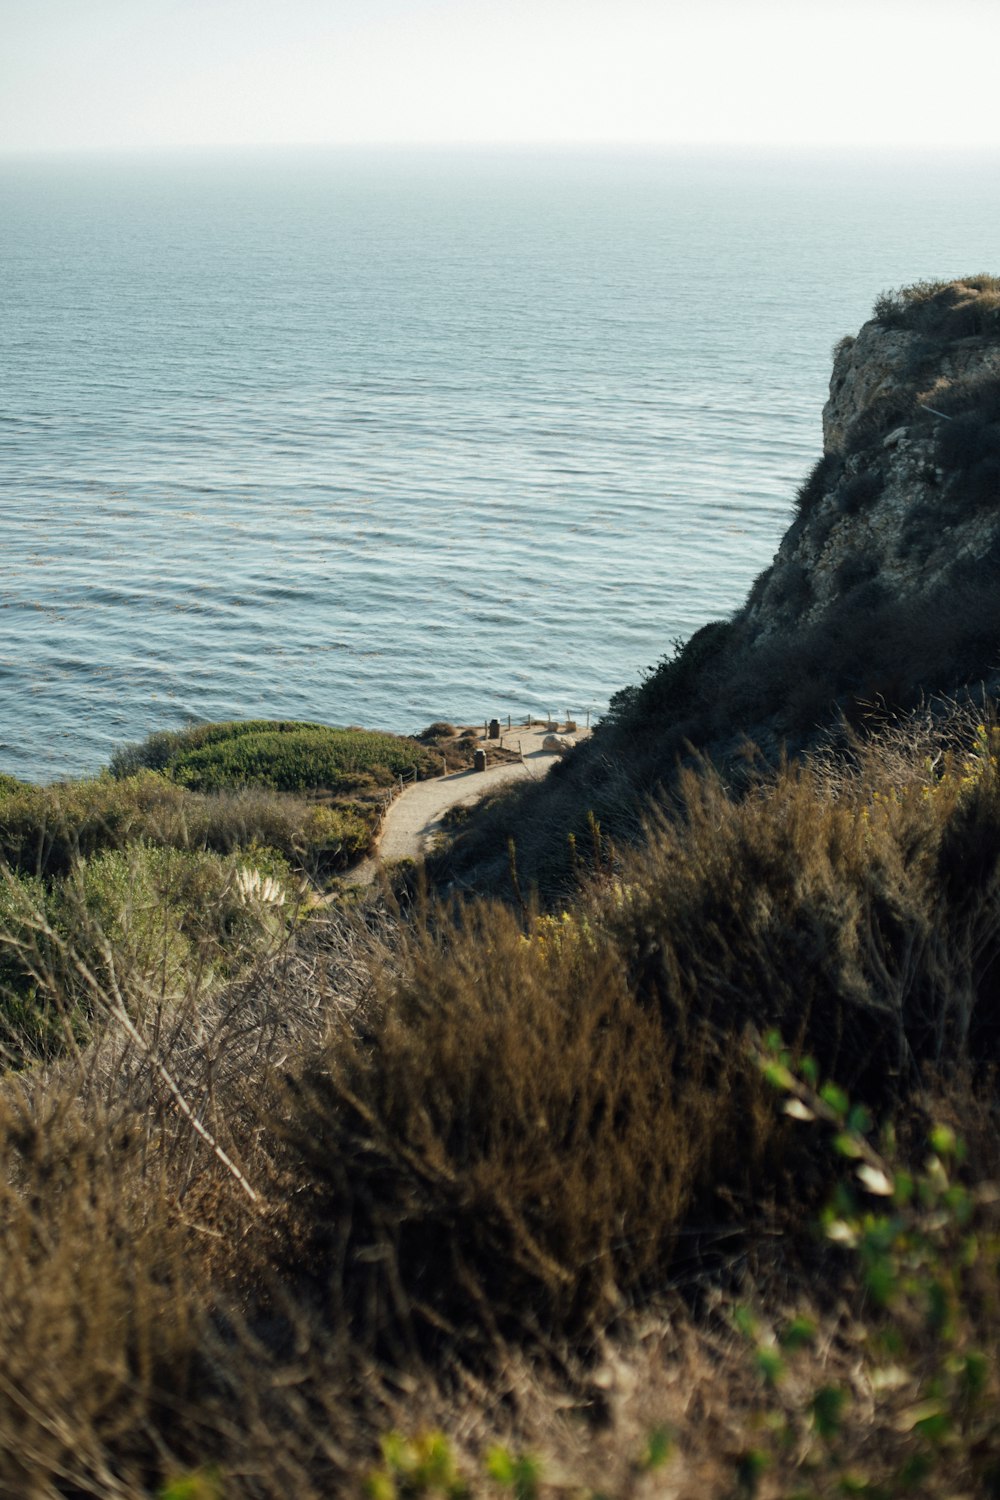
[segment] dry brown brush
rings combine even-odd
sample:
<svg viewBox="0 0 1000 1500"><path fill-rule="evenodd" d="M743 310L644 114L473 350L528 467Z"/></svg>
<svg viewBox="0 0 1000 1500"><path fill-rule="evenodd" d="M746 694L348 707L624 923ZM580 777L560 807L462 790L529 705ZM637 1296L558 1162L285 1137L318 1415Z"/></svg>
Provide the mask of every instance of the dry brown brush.
<svg viewBox="0 0 1000 1500"><path fill-rule="evenodd" d="M161 907L176 984L152 984L154 943L80 911L77 929L48 927L40 904L36 954L55 1014L86 997L88 1025L0 1086L0 1495L166 1495L173 1476L200 1472L218 1495L313 1496L356 1491L388 1427L442 1424L480 1448L493 1432L549 1445L573 1469L562 1409L587 1416L578 1445L621 1494L645 1494L627 1450L657 1400L675 1426L689 1484L724 1494L752 1441L760 1388L723 1316L752 1269L763 1321L779 1323L805 1305L828 1332L808 1379L849 1376L871 1312L808 1226L832 1186L829 1152L778 1110L753 1055L757 1037L771 1025L861 1100L918 1153L925 1117L943 1111L994 1170L1000 879L1000 779L996 730L964 720L920 726L772 776L736 798L707 770L685 776L676 803L648 820L645 848L612 855L595 841L594 868L576 898L549 912L482 899L447 908L419 902L406 918L380 899L350 916L330 910L224 961L205 985L206 945L229 943L233 929L203 913L199 945L176 947L177 911ZM878 1401L860 1388L845 1445L854 1453L878 1430ZM729 1392L734 1412L712 1410L712 1391Z"/></svg>
<svg viewBox="0 0 1000 1500"><path fill-rule="evenodd" d="M675 1041L657 1011L636 1001L615 945L575 917L535 919L527 932L509 908L484 904L407 938L399 978L383 986L369 1024L357 1038L334 1037L293 1082L294 1104L287 1128L289 1144L312 1181L307 1210L314 1226L308 1263L335 1316L363 1345L396 1362L443 1349L471 1358L489 1357L513 1338L591 1336L664 1274L677 1233L693 1201L711 1180L737 1129L739 1063L720 1054L709 1038L687 1048L683 1073L675 1067Z"/></svg>

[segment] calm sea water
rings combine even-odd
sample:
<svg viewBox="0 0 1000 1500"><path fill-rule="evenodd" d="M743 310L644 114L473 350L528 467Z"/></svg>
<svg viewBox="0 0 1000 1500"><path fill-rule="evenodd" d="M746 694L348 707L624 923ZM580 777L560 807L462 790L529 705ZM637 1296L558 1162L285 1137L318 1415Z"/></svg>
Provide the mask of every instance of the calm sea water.
<svg viewBox="0 0 1000 1500"><path fill-rule="evenodd" d="M790 517L795 486L818 453L832 341L860 325L880 288L920 278L1000 268L1000 158L580 153L354 153L333 152L0 160L0 769L36 779L95 770L118 743L194 720L267 715L415 730L432 720L541 709L594 711L693 628L734 608L772 556Z"/></svg>

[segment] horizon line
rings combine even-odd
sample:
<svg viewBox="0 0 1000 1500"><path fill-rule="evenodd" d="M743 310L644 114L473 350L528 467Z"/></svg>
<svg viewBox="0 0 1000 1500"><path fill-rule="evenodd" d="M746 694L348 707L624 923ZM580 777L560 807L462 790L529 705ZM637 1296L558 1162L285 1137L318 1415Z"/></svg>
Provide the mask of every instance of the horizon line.
<svg viewBox="0 0 1000 1500"><path fill-rule="evenodd" d="M575 152L590 151L645 154L685 152L780 153L803 156L815 153L914 153L939 155L970 154L1000 154L1000 142L882 141L823 141L678 139L674 140L623 140L594 137L571 140L542 138L529 140L489 139L478 140L404 139L205 142L149 142L141 144L74 144L7 146L0 142L0 159L35 157L126 157L178 154L309 151L451 151L463 153L490 152Z"/></svg>

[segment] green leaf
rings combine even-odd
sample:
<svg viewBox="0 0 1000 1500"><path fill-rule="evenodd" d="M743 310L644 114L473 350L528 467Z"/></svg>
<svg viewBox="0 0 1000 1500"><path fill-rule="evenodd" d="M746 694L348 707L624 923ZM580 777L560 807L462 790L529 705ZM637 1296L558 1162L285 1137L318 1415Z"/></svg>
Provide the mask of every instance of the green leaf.
<svg viewBox="0 0 1000 1500"><path fill-rule="evenodd" d="M513 1454L508 1449L499 1446L489 1450L486 1456L486 1470L489 1476L512 1489L516 1500L536 1500L541 1477L541 1466L535 1458L526 1454Z"/></svg>
<svg viewBox="0 0 1000 1500"><path fill-rule="evenodd" d="M897 1272L895 1267L888 1258L879 1256L865 1268L865 1284L871 1296L878 1306L885 1307L889 1305L897 1291L899 1283Z"/></svg>
<svg viewBox="0 0 1000 1500"><path fill-rule="evenodd" d="M643 1472L654 1472L663 1466L668 1460L672 1452L674 1437L670 1428L663 1426L654 1429L649 1435L644 1453L637 1464Z"/></svg>
<svg viewBox="0 0 1000 1500"><path fill-rule="evenodd" d="M964 1393L969 1400L977 1400L985 1388L989 1372L989 1361L980 1351L970 1351L965 1358L960 1377Z"/></svg>
<svg viewBox="0 0 1000 1500"><path fill-rule="evenodd" d="M795 1085L794 1077L788 1068L779 1062L769 1061L763 1061L762 1070L767 1081L775 1088L781 1091L788 1091L793 1089Z"/></svg>
<svg viewBox="0 0 1000 1500"><path fill-rule="evenodd" d="M912 1175L898 1168L894 1174L894 1190L893 1202L898 1207L904 1207L908 1205L912 1198L914 1190L914 1181Z"/></svg>
<svg viewBox="0 0 1000 1500"><path fill-rule="evenodd" d="M394 1479L384 1470L378 1470L369 1474L364 1483L364 1492L369 1500L397 1500L398 1492ZM165 1500L173 1500L173 1497L165 1497Z"/></svg>
<svg viewBox="0 0 1000 1500"><path fill-rule="evenodd" d="M836 1085L828 1082L820 1091L820 1097L835 1114L842 1119L846 1119L850 1106L850 1101L845 1092Z"/></svg>
<svg viewBox="0 0 1000 1500"><path fill-rule="evenodd" d="M755 1340L757 1331L758 1323L754 1313L744 1304L738 1304L733 1310L731 1315L733 1324L737 1331L747 1339Z"/></svg>
<svg viewBox="0 0 1000 1500"><path fill-rule="evenodd" d="M736 1473L738 1482L745 1493L751 1496L756 1494L762 1476L768 1465L768 1456L760 1449L749 1449L740 1456L736 1464Z"/></svg>
<svg viewBox="0 0 1000 1500"><path fill-rule="evenodd" d="M218 1470L211 1468L198 1470L185 1475L178 1476L167 1484L159 1491L158 1500L221 1500L223 1492Z"/></svg>
<svg viewBox="0 0 1000 1500"><path fill-rule="evenodd" d="M828 1439L836 1435L840 1428L842 1414L847 1398L846 1392L840 1388L832 1386L824 1386L817 1390L811 1402L813 1421L817 1431L822 1438Z"/></svg>
<svg viewBox="0 0 1000 1500"><path fill-rule="evenodd" d="M404 1471L410 1464L411 1458L409 1445L400 1433L392 1431L382 1436L378 1442L384 1459L388 1467L397 1471Z"/></svg>
<svg viewBox="0 0 1000 1500"><path fill-rule="evenodd" d="M803 1316L798 1316L780 1333L779 1340L783 1348L790 1351L798 1350L812 1345L816 1335L816 1326L811 1320Z"/></svg>
<svg viewBox="0 0 1000 1500"><path fill-rule="evenodd" d="M920 1434L927 1441L936 1444L944 1440L952 1430L952 1418L945 1409L931 1414L917 1422L914 1426L914 1431Z"/></svg>
<svg viewBox="0 0 1000 1500"><path fill-rule="evenodd" d="M929 1330L936 1334L940 1334L946 1330L950 1321L951 1301L947 1286L939 1279L933 1279L926 1288L927 1310L927 1322Z"/></svg>
<svg viewBox="0 0 1000 1500"><path fill-rule="evenodd" d="M505 1448L497 1446L492 1448L486 1453L485 1466L488 1476L502 1484L513 1485L515 1471L513 1455Z"/></svg>
<svg viewBox="0 0 1000 1500"><path fill-rule="evenodd" d="M901 1413L895 1422L896 1430L901 1433L917 1432L929 1441L938 1443L951 1429L951 1417L943 1402L935 1400L927 1400L917 1404Z"/></svg>
<svg viewBox="0 0 1000 1500"><path fill-rule="evenodd" d="M538 1461L527 1455L520 1455L517 1459L514 1486L515 1500L536 1500L539 1490L541 1478L541 1466Z"/></svg>
<svg viewBox="0 0 1000 1500"><path fill-rule="evenodd" d="M756 1363L767 1384L773 1387L780 1381L785 1372L785 1363L778 1351L772 1348L759 1348L756 1354Z"/></svg>
<svg viewBox="0 0 1000 1500"><path fill-rule="evenodd" d="M972 1197L968 1190L960 1184L956 1184L946 1191L943 1198L944 1203L960 1227L964 1227L969 1221L972 1215L973 1207Z"/></svg>
<svg viewBox="0 0 1000 1500"><path fill-rule="evenodd" d="M932 1129L929 1136L930 1144L934 1152L941 1157L946 1158L955 1157L958 1145L955 1133L949 1126L939 1124Z"/></svg>

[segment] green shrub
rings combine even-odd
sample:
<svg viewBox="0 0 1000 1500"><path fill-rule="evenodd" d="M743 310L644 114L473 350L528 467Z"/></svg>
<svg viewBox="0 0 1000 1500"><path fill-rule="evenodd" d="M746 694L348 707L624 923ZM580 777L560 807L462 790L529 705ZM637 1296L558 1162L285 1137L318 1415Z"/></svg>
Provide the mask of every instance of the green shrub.
<svg viewBox="0 0 1000 1500"><path fill-rule="evenodd" d="M847 555L837 567L834 578L838 592L845 594L874 578L878 570L878 563L871 555L864 553L856 553Z"/></svg>
<svg viewBox="0 0 1000 1500"><path fill-rule="evenodd" d="M939 506L941 514L948 520L965 518L984 506L996 503L1000 496L1000 376L987 377L961 382L934 395L933 405L946 415L947 420L938 420L935 436L937 462L945 470L946 487Z"/></svg>
<svg viewBox="0 0 1000 1500"><path fill-rule="evenodd" d="M0 857L20 872L49 878L66 876L76 863L105 850L120 849L136 841L180 849L207 849L223 855L248 847L272 849L296 866L318 873L343 866L370 844L377 810L353 804L344 808L324 806L292 795L252 788L203 794L187 790L155 772L145 771L119 781L107 777L42 787L24 785L0 800Z"/></svg>
<svg viewBox="0 0 1000 1500"><path fill-rule="evenodd" d="M292 721L248 720L194 724L180 730L154 732L143 742L120 747L112 755L109 768L111 774L117 778L131 777L143 769L163 771L178 756L221 741L231 740L246 734L296 732L303 729L320 729L325 726Z"/></svg>
<svg viewBox="0 0 1000 1500"><path fill-rule="evenodd" d="M803 612L808 606L812 598L812 580L810 571L805 564L796 559L776 565L772 573L770 593L771 600L775 607L797 614Z"/></svg>
<svg viewBox="0 0 1000 1500"><path fill-rule="evenodd" d="M187 851L134 844L123 850L106 851L87 861L64 890L65 924L78 951L84 951L97 973L111 962L120 988L164 999L187 997L212 987L232 966L252 961L262 944L282 935L294 910L295 894L286 865L270 851L260 851L268 870L263 871L244 854L223 856L205 851Z"/></svg>
<svg viewBox="0 0 1000 1500"><path fill-rule="evenodd" d="M880 471L866 467L853 477L842 481L838 486L836 496L838 510L845 515L854 515L874 500L883 492L884 480Z"/></svg>
<svg viewBox="0 0 1000 1500"><path fill-rule="evenodd" d="M17 869L47 877L67 874L74 862L107 847L120 847L132 839L148 836L153 828L175 823L181 815L184 793L150 772L118 784L105 777L43 787L25 784L0 799L0 856Z"/></svg>
<svg viewBox="0 0 1000 1500"><path fill-rule="evenodd" d="M751 1340L768 1401L768 1415L754 1425L769 1446L766 1456L777 1469L791 1450L812 1476L816 1492L881 1496L908 1494L995 1494L1000 1475L1000 1423L996 1418L997 1270L1000 1242L996 1183L968 1184L965 1146L948 1124L933 1125L922 1161L916 1168L901 1156L891 1127L873 1144L873 1119L834 1083L821 1084L815 1062L807 1056L797 1061L770 1038L760 1060L768 1079L785 1097L785 1114L807 1126L822 1125L830 1132L839 1181L820 1221L822 1236L850 1261L864 1323L853 1335L849 1368L842 1360L838 1380L822 1367L818 1322L803 1315L761 1318L745 1305L734 1309L734 1324Z"/></svg>
<svg viewBox="0 0 1000 1500"><path fill-rule="evenodd" d="M20 876L0 867L0 1066L21 1065L27 1060L55 1055L69 1040L83 1038L86 1018L68 997L73 985L59 944L58 898L37 878Z"/></svg>
<svg viewBox="0 0 1000 1500"><path fill-rule="evenodd" d="M838 454L826 453L819 458L807 477L798 488L796 496L797 513L801 517L809 517L823 497L835 488L843 468L843 460Z"/></svg>
<svg viewBox="0 0 1000 1500"><path fill-rule="evenodd" d="M752 794L735 798L713 775L684 773L681 818L659 821L645 850L622 858L623 900L607 915L619 947L631 955L635 991L664 1009L673 1032L693 1014L722 1030L773 1024L800 1039L827 1072L871 1099L918 1083L921 1066L1000 1063L994 975L1000 971L1000 783L996 733L981 727L963 749L896 765L894 782L879 778L876 750L865 751L863 772L825 783L814 768L787 768Z"/></svg>
<svg viewBox="0 0 1000 1500"><path fill-rule="evenodd" d="M706 687L702 676L732 640L735 628L730 621L712 621L698 629L686 642L674 641L672 653L655 666L637 688L624 690L612 697L609 717L612 722L622 724L653 720L668 714L678 715L686 711Z"/></svg>
<svg viewBox="0 0 1000 1500"><path fill-rule="evenodd" d="M377 732L303 724L250 721L196 726L190 730L152 736L143 746L129 747L112 759L112 774L120 778L141 765L161 771L173 781L197 791L216 791L250 786L286 792L349 789L366 777L383 786L400 774L432 774L440 763L415 741Z"/></svg>
<svg viewBox="0 0 1000 1500"><path fill-rule="evenodd" d="M885 326L915 331L938 340L952 340L994 331L1000 324L1000 279L985 273L952 281L922 281L881 293L874 304L873 316Z"/></svg>
<svg viewBox="0 0 1000 1500"><path fill-rule="evenodd" d="M286 862L272 850L253 848L230 856L132 843L125 848L102 851L75 865L68 877L48 882L0 870L0 1048L7 1063L54 1055L89 1034L97 989L107 986L138 1012L149 1005L198 1002L285 935L296 916L299 893Z"/></svg>

